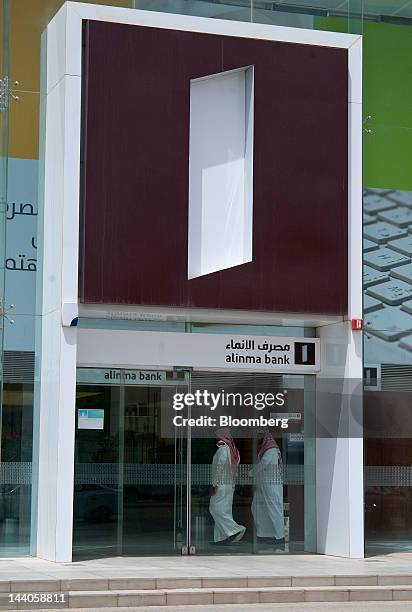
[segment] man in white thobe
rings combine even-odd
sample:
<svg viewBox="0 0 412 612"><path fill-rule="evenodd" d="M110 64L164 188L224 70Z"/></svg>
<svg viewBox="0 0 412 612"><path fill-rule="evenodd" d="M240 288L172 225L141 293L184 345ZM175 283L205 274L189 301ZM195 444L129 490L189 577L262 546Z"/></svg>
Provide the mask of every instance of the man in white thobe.
<svg viewBox="0 0 412 612"><path fill-rule="evenodd" d="M257 538L279 544L283 544L285 535L284 526L283 499L282 464L282 460L280 450L272 435L266 431L262 440L256 465L253 469L253 473L255 478L255 487L252 505L252 512L256 528L256 532Z"/></svg>
<svg viewBox="0 0 412 612"><path fill-rule="evenodd" d="M240 456L235 443L228 429L222 428L216 431L217 444L218 448L213 457L212 470L213 476L209 510L214 520L214 544L228 544L233 541L239 541L244 535L246 528L236 523L233 518L233 513L232 509L237 467L240 461Z"/></svg>

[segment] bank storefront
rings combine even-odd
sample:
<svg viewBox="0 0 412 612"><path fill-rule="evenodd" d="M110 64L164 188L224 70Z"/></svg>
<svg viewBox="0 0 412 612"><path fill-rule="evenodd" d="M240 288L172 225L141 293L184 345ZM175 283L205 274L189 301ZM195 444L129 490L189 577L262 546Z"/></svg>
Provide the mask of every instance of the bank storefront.
<svg viewBox="0 0 412 612"><path fill-rule="evenodd" d="M57 0L6 0L2 1L3 67L0 116L2 131L2 304L2 380L0 494L0 556L33 555L58 562L121 555L303 554L307 551L352 557L411 549L411 298L411 178L409 170L412 90L410 83L412 48L410 7L368 3L296 2L268 7L241 1L236 3L112 0L104 6ZM240 540L217 545L211 503L215 490L216 428L228 427L241 459L226 485L233 483L232 519L246 530ZM254 499L264 485L272 491L279 527L270 538L260 537ZM257 468L266 427L276 443L278 461L262 479ZM189 394L203 405L173 406ZM220 392L214 411L202 400ZM363 315L365 330L351 328ZM251 396L251 404L240 407L236 401ZM295 342L302 345L296 362ZM242 419L260 419L244 426Z"/></svg>
<svg viewBox="0 0 412 612"><path fill-rule="evenodd" d="M332 497L339 495L340 511L336 518L340 524L349 505L346 488L333 492L334 470L342 470L351 456L343 454L349 438L349 431L337 431L333 419L344 414L344 396L340 388L345 381L330 377L327 384L319 378L322 360L321 351L336 351L335 343L315 338L316 328L309 327L269 325L179 324L170 325L154 322L117 322L116 329L102 329L109 321L83 317L78 330L78 353L74 465L73 560L118 555L229 554L292 554L317 551L323 541L329 546L346 546L347 542L333 542L318 514L329 511ZM232 509L234 521L247 529L240 542L214 542L214 520L210 512L211 486L217 480L212 460L216 450L216 432L221 426L229 428L241 456L236 472ZM282 531L269 537L259 537L255 495L261 486L266 486L271 494L278 494L275 501ZM268 367L249 364L222 366L234 347L239 358L251 351L264 361L279 351L280 360L285 360L285 348L292 365ZM279 448L280 459L275 466L259 467L259 449L265 431L271 431ZM353 419L360 415L360 388L352 390L350 413ZM345 482L354 491L363 489L360 479ZM102 346L110 346L111 365L105 365L106 357ZM336 445L341 445L341 466L336 460ZM362 441L359 430L353 434L360 448ZM132 358L138 361L139 369L130 367ZM321 416L327 402L328 419ZM175 331L178 326L186 327L186 332Z"/></svg>
<svg viewBox="0 0 412 612"><path fill-rule="evenodd" d="M51 22L43 36L45 95L43 111L42 274L37 400L40 419L37 453L36 546L38 556L57 561L112 555L290 553L316 552L357 557L363 556L363 476L350 466L362 463L362 340L350 321L361 314L361 187L359 130L361 125L361 37L354 35L311 32L67 3ZM312 176L305 188L306 208L301 208L302 184L293 180L296 171ZM290 222L297 208L305 218L298 227ZM304 110L296 123L296 109Z"/></svg>
<svg viewBox="0 0 412 612"><path fill-rule="evenodd" d="M128 555L205 554L295 553L316 548L315 439L310 434L315 418L315 374L303 374L298 368L287 373L232 368L207 370L184 366L164 366L163 370L84 367L90 339L81 351L82 366L77 369L73 539L73 559L101 556ZM240 463L237 468L232 512L235 521L247 528L241 542L214 542L214 521L209 510L212 483L217 478L211 463L216 450L215 432L221 427L229 428L240 452ZM278 532L267 538L258 537L252 511L253 494L258 483L280 493L276 499L276 512L282 517ZM255 471L262 433L269 429L276 434L281 454L279 463L263 472ZM198 354L204 340L212 339L216 353L227 344L228 334L218 326L210 324L205 329L211 334L187 334ZM279 339L268 334L289 332L284 327L256 326L254 331L265 335L249 336L249 342L270 343L274 347ZM244 336L232 335L230 340L238 342ZM152 332L163 336L174 332ZM189 393L189 406L185 401Z"/></svg>

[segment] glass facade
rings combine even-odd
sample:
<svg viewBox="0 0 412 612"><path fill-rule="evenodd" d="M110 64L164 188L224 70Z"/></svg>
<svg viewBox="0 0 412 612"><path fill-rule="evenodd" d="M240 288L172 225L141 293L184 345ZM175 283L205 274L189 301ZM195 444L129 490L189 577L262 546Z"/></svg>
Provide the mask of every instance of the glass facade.
<svg viewBox="0 0 412 612"><path fill-rule="evenodd" d="M296 0L273 3L235 1L214 3L197 0L121 0L102 2L109 5L284 26L363 34L364 115L363 120L364 209L365 425L365 533L367 553L412 549L410 522L412 491L412 430L409 413L412 388L412 173L410 167L412 146L412 4L405 2L372 2L368 0ZM34 343L37 315L36 304L37 250L41 236L37 234L39 166L39 115L42 92L40 77L40 33L63 3L59 0L3 0L1 7L2 32L0 110L1 146L1 188L0 241L1 257L0 292L2 323L0 327L1 356L0 537L0 556L35 553L35 544L30 548L30 526L35 532L35 517L31 508L31 485L36 473L35 443L40 417L34 413ZM128 535L133 526L130 516L136 502L136 483L124 483L126 470L116 467L108 482L89 479L87 469L92 464L138 466L148 432L138 430L148 417L138 417L136 405L156 412L162 392L148 388L127 390L125 386L79 385L77 410L93 408L108 410L104 433L77 429L74 552L78 558L90 555L92 549L101 551L96 554L116 554L130 546L139 554L135 538ZM175 539L166 543L159 528L158 546L169 552L181 542L178 525L187 519L187 481L177 491L164 484L164 498L156 501L148 490L145 499L146 511L167 505ZM192 481L192 536L199 551L208 552L210 520L205 509L204 484ZM291 549L300 550L304 538L303 519L296 509L302 496L302 484L285 485L285 504L289 504ZM186 445L167 444L146 462L177 465L171 458L181 454L179 461L185 465ZM210 465L210 441L193 441L192 460L197 465ZM234 502L240 518L250 505L250 483L247 477ZM290 452L281 447L285 463L303 464L298 441ZM97 541L86 521L108 524L104 543ZM245 465L253 464L253 441L244 442ZM96 506L95 498L103 498L112 515ZM87 326L105 326L98 317L87 322ZM245 544L254 550L258 541L253 538ZM118 321L116 325L131 328L131 321ZM153 423L147 424L151 435L156 435ZM175 331L185 324L173 323ZM211 325L203 331L216 332Z"/></svg>
<svg viewBox="0 0 412 612"><path fill-rule="evenodd" d="M315 469L311 449L314 441L310 434L313 428L315 376L252 374L233 371L229 374L212 372L128 370L80 368L77 377L73 558L79 559L119 555L144 556L180 554L183 548L191 547L199 554L247 554L302 553L316 547ZM258 454L262 433L258 427L245 429L234 424L230 429L240 453L240 462L234 475L219 471L214 458L217 451L214 427L198 427L191 434L188 427L170 427L170 410L175 394L203 392L218 393L224 390L228 394L258 394L277 391L288 394L288 406L293 405L295 416L287 434L279 436L275 467L261 463ZM215 539L221 523L220 513L214 510L215 496L211 494L211 486L219 489L219 483L230 490L235 528L247 530L241 540L222 545ZM221 401L218 407L220 414L240 418L247 415L240 407L225 409ZM277 520L268 522L266 496L273 496ZM267 408L255 415L270 418L274 412L287 415L285 408ZM192 408L190 418L202 417L204 411ZM186 406L178 415L180 419L189 418ZM232 479L237 485L231 489Z"/></svg>

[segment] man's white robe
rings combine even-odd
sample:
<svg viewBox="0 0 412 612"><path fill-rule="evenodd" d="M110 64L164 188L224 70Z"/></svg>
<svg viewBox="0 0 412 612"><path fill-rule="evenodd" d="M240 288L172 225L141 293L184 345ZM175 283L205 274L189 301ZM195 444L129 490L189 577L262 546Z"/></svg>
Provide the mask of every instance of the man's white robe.
<svg viewBox="0 0 412 612"><path fill-rule="evenodd" d="M236 541L240 540L245 531L245 527L236 523L233 518L232 507L235 487L234 480L234 467L231 463L230 450L226 444L222 444L218 448L213 458L212 467L212 472L213 476L212 483L215 488L216 493L210 497L209 511L215 521L214 530L214 542L219 542L224 540L235 534L239 534L239 537L235 538Z"/></svg>
<svg viewBox="0 0 412 612"><path fill-rule="evenodd" d="M257 537L280 539L284 538L283 488L281 480L281 465L278 464L279 453L279 449L275 448L270 448L258 460L253 472L255 479L255 488L252 506L252 512L255 523Z"/></svg>

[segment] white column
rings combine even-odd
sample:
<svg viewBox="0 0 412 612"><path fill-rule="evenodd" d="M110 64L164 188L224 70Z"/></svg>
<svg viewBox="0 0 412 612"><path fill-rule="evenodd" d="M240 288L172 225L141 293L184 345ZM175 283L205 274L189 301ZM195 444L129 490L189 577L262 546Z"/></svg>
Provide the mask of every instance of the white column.
<svg viewBox="0 0 412 612"><path fill-rule="evenodd" d="M348 50L349 83L348 126L348 190L348 317L344 322L319 328L318 335L321 339L322 366L317 382L317 423L324 423L330 434L318 432L316 455L317 522L317 549L319 553L351 557L364 557L364 517L362 387L363 370L362 333L351 329L351 318L362 316L362 85L361 77L362 67L362 40L357 40Z"/></svg>
<svg viewBox="0 0 412 612"><path fill-rule="evenodd" d="M316 460L317 534L317 552L325 554L349 557L363 557L364 552L363 509L363 457L362 392L361 380L362 364L362 333L351 331L349 321L320 328L322 363L322 372L317 381L317 427Z"/></svg>
<svg viewBox="0 0 412 612"><path fill-rule="evenodd" d="M42 168L39 222L40 238L43 247L39 249L41 277L37 303L38 323L36 333L37 374L36 378L35 411L38 420L35 456L38 461L38 471L34 479L34 516L37 523L37 538L33 550L40 558L63 562L72 560L72 542L76 365L77 331L75 327L62 327L62 306L68 303L77 304L79 167L78 160L80 145L80 76L69 75L63 67L63 75L59 79L52 65L60 62L64 66L67 9L63 7L51 24L41 42L48 62L42 66L48 70L43 82L45 88L42 109L43 140L42 145Z"/></svg>

